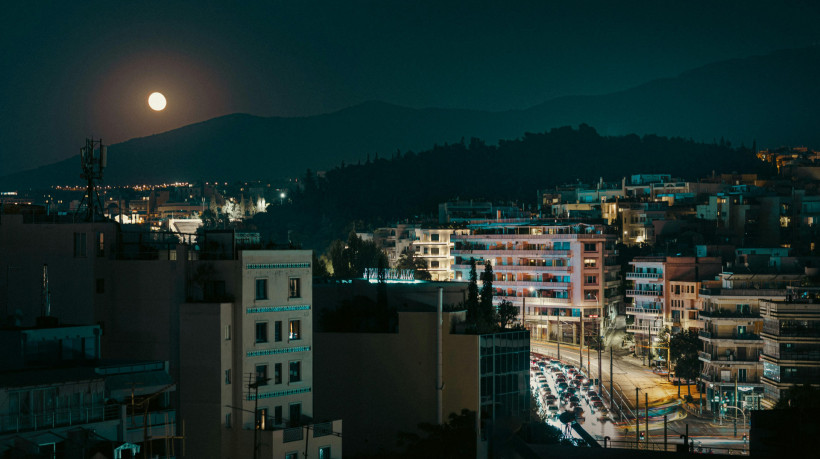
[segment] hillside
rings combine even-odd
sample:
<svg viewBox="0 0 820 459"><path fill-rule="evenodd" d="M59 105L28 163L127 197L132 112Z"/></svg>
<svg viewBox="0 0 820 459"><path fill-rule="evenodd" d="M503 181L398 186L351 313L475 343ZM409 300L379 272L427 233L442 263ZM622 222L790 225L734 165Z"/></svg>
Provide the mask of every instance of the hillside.
<svg viewBox="0 0 820 459"><path fill-rule="evenodd" d="M668 138L651 135L602 136L589 126L582 125L577 129L564 127L537 134L527 134L518 140L502 140L496 147L476 139L438 147L415 154L405 154L388 160L383 158L359 165L349 165L328 171L324 179L305 179L304 191L293 194L291 205L271 206L266 214L258 214L253 223L266 239L281 242L289 238L309 248L323 251L332 239L344 237L354 221L359 230L410 218L428 216L435 220L438 203L457 198L516 202L532 208L537 201L536 191L576 180L593 181L603 178L608 181L617 181L632 174L666 172L692 180L707 176L714 172L765 172L763 166L749 149L737 149L718 144L705 144L679 138Z"/></svg>
<svg viewBox="0 0 820 459"><path fill-rule="evenodd" d="M711 64L668 79L657 80L620 92L597 96L575 96L555 99L528 109L500 112L442 109L414 109L377 102L366 103L329 114L297 118L264 118L240 114L221 117L152 136L134 139L109 147L110 157L105 183L120 184L208 179L233 180L264 179L299 176L307 169L326 170L344 162L352 164L376 154L388 157L397 151L420 150L477 136L492 145L500 139L515 139L527 132L541 132L553 127L586 123L604 135L651 134L688 138L709 143L720 138L750 146L755 139L760 147L820 144L820 111L820 87L814 79L820 69L820 48L806 48ZM79 183L79 160L75 157L51 165L0 178L0 186L10 188ZM671 165L659 164L658 170L672 170ZM585 160L598 161L597 152ZM662 154L662 159L678 160Z"/></svg>

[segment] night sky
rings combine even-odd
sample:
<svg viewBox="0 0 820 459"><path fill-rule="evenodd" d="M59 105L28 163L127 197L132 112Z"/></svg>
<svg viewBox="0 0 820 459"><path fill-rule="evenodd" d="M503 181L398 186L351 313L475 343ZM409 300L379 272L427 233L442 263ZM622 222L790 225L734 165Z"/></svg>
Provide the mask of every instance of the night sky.
<svg viewBox="0 0 820 459"><path fill-rule="evenodd" d="M560 95L599 94L623 89L660 77L669 77L709 62L768 53L777 49L805 47L820 42L820 2L732 1L535 1L531 2L395 1L326 1L239 2L109 1L102 2L19 1L17 5L4 4L0 25L2 63L0 176L57 161L76 154L87 136L101 137L109 144L157 133L229 113L241 112L264 116L302 116L329 112L370 100L379 100L411 107L438 107L501 110L529 107ZM152 112L145 101L152 91L164 92L169 106L162 112Z"/></svg>

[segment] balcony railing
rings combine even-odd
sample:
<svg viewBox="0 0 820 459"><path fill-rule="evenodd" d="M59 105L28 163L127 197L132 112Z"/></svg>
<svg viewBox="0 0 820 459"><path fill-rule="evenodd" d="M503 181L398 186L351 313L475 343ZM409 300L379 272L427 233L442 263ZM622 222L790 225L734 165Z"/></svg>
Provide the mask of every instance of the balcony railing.
<svg viewBox="0 0 820 459"><path fill-rule="evenodd" d="M737 334L739 333L720 334L712 331L701 330L700 329L698 333L700 337L715 340L762 340L760 335L749 333Z"/></svg>
<svg viewBox="0 0 820 459"><path fill-rule="evenodd" d="M504 287L534 287L547 289L548 288L564 289L572 285L570 283L558 282L530 281L520 280L511 281L493 280L493 286Z"/></svg>
<svg viewBox="0 0 820 459"><path fill-rule="evenodd" d="M496 272L515 271L542 272L560 271L563 272L572 272L572 266L548 266L526 265L494 265L492 269ZM470 270L470 264L453 264L453 270Z"/></svg>
<svg viewBox="0 0 820 459"><path fill-rule="evenodd" d="M699 292L701 296L705 295L710 296L751 296L763 298L783 297L787 296L787 290L783 289L734 289L712 288L701 288Z"/></svg>
<svg viewBox="0 0 820 459"><path fill-rule="evenodd" d="M467 248L463 247L456 249L451 249L451 253L455 255L496 255L503 256L498 252L511 252L505 256L560 256L569 257L572 251L566 250L541 250L524 246L522 247L495 247L491 248L483 247Z"/></svg>
<svg viewBox="0 0 820 459"><path fill-rule="evenodd" d="M648 279L659 280L663 278L663 273L653 273L631 272L626 272L626 279Z"/></svg>
<svg viewBox="0 0 820 459"><path fill-rule="evenodd" d="M701 311L699 314L700 316L713 319L726 318L761 318L760 314L751 312L745 313L727 310L717 309L718 310L706 311Z"/></svg>
<svg viewBox="0 0 820 459"><path fill-rule="evenodd" d="M699 359L703 360L704 361L711 361L712 359L711 354L703 351L699 351L698 354Z"/></svg>
<svg viewBox="0 0 820 459"><path fill-rule="evenodd" d="M663 295L663 291L645 290L626 290L626 296L657 296L659 297Z"/></svg>
<svg viewBox="0 0 820 459"><path fill-rule="evenodd" d="M661 327L637 326L631 325L627 325L627 332L632 333L643 334L647 334L651 333L656 335L661 331Z"/></svg>
<svg viewBox="0 0 820 459"><path fill-rule="evenodd" d="M33 414L6 415L0 416L0 432L19 432L36 430L51 429L57 427L100 422L119 419L121 415L121 405L113 405L99 406L54 410Z"/></svg>
<svg viewBox="0 0 820 459"><path fill-rule="evenodd" d="M724 362L753 363L760 361L758 357L746 357L741 359L734 355L716 354L706 352L702 351L698 351L698 356L702 361L711 362L715 361Z"/></svg>
<svg viewBox="0 0 820 459"><path fill-rule="evenodd" d="M509 301L514 305L519 306L523 304L525 298L526 300L527 306L543 306L558 305L562 306L571 303L571 299L567 298L534 297L518 297L500 295L496 295L495 297Z"/></svg>
<svg viewBox="0 0 820 459"><path fill-rule="evenodd" d="M303 433L304 427L300 426L298 427L288 428L283 430L283 442L285 443L297 441L301 441L303 438Z"/></svg>
<svg viewBox="0 0 820 459"><path fill-rule="evenodd" d="M662 310L658 309L643 308L627 307L626 312L627 314L638 315L646 315L659 316L662 314Z"/></svg>

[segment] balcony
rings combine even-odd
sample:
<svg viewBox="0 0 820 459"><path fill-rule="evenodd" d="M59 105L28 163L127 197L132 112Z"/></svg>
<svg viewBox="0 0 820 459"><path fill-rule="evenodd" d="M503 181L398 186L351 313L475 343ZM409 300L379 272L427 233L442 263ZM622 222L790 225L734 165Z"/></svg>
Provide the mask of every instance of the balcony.
<svg viewBox="0 0 820 459"><path fill-rule="evenodd" d="M761 318L760 314L751 312L746 313L742 313L733 311L718 309L719 310L707 311L702 311L698 314L702 317L712 319L734 319L738 318L747 319L757 319Z"/></svg>
<svg viewBox="0 0 820 459"><path fill-rule="evenodd" d="M701 288L699 292L700 296L713 296L736 297L734 296L746 297L750 296L770 299L782 297L785 298L787 295L787 290L783 289L734 289L712 288Z"/></svg>
<svg viewBox="0 0 820 459"><path fill-rule="evenodd" d="M572 272L572 266L549 266L527 265L493 265L493 270L496 272L517 271L524 271L536 273L541 272L553 272L557 271L562 272ZM452 270L470 270L470 264L454 264ZM479 271L483 269L476 266Z"/></svg>
<svg viewBox="0 0 820 459"><path fill-rule="evenodd" d="M511 281L495 280L493 282L493 286L500 287L533 287L541 289L565 289L571 286L571 283L559 282L529 281L519 280Z"/></svg>
<svg viewBox="0 0 820 459"><path fill-rule="evenodd" d="M663 273L653 273L631 272L626 272L626 279L634 279L655 280L659 280L663 279Z"/></svg>
<svg viewBox="0 0 820 459"><path fill-rule="evenodd" d="M626 290L626 296L654 296L661 297L664 293L661 291L647 290Z"/></svg>
<svg viewBox="0 0 820 459"><path fill-rule="evenodd" d="M643 315L655 317L660 317L662 313L661 309L640 308L630 307L626 307L626 314L637 315Z"/></svg>
<svg viewBox="0 0 820 459"><path fill-rule="evenodd" d="M495 248L451 249L450 253L454 255L459 255L488 256L492 257L499 256L529 256L542 257L546 256L557 257L570 257L571 252L562 250L539 250L523 248L500 248Z"/></svg>
<svg viewBox="0 0 820 459"><path fill-rule="evenodd" d="M741 359L734 355L716 354L700 351L698 353L699 360L706 362L720 362L723 364L739 363L737 364L753 364L759 362L759 357L748 357Z"/></svg>
<svg viewBox="0 0 820 459"><path fill-rule="evenodd" d="M525 298L528 307L531 306L551 306L553 305L564 306L571 303L571 299L567 298L534 297L519 297L496 295L495 297L509 301L514 305L519 306L523 304Z"/></svg>
<svg viewBox="0 0 820 459"><path fill-rule="evenodd" d="M741 334L735 333L720 334L712 331L702 330L698 330L699 337L709 340L717 340L740 341L748 342L749 341L762 341L761 336L753 333L745 333Z"/></svg>
<svg viewBox="0 0 820 459"><path fill-rule="evenodd" d="M638 326L634 325L627 325L627 333L644 334L648 335L651 331L651 334L656 335L661 332L661 327Z"/></svg>

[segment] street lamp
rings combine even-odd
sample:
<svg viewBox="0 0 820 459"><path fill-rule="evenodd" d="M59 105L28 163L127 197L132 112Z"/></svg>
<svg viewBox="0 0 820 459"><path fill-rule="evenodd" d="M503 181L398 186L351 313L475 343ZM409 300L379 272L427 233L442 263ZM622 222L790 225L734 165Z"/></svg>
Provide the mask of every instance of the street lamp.
<svg viewBox="0 0 820 459"><path fill-rule="evenodd" d="M283 205L283 201L286 195L284 192L281 192L280 195L280 205Z"/></svg>

